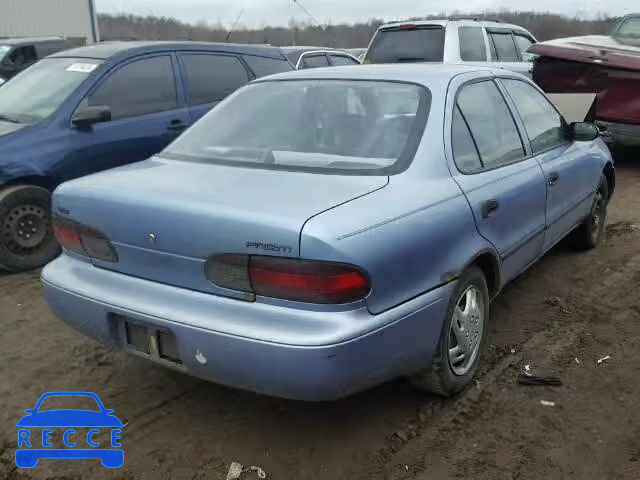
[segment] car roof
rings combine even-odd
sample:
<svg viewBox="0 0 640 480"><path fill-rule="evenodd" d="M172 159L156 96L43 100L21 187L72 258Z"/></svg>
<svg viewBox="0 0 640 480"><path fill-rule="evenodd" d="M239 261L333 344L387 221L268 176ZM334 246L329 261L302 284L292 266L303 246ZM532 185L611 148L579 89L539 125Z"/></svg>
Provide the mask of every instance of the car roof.
<svg viewBox="0 0 640 480"><path fill-rule="evenodd" d="M326 79L341 80L361 80L407 82L419 84L428 87L435 84L448 85L450 79L460 74L476 72L497 75L507 75L519 78L523 76L503 69L478 66L451 64L371 64L369 65L360 65L307 69L282 73L257 80L255 82L278 80Z"/></svg>
<svg viewBox="0 0 640 480"><path fill-rule="evenodd" d="M282 52L276 47L261 45L203 42L179 41L116 41L112 42L103 42L88 46L76 48L52 54L48 57L58 57L89 58L104 60L123 58L143 54L172 50L181 51L211 51L229 53L244 54L283 59Z"/></svg>
<svg viewBox="0 0 640 480"><path fill-rule="evenodd" d="M445 27L449 24L457 24L467 26L480 26L500 28L521 30L522 31L527 31L524 27L495 20L478 18L455 18L451 19L441 19L423 20L415 21L409 20L384 24L379 27L379 30L382 29L395 27L408 24L420 26L425 25L439 25Z"/></svg>
<svg viewBox="0 0 640 480"><path fill-rule="evenodd" d="M0 38L0 45L12 46L16 45L31 44L44 43L58 41L56 42L61 42L67 41L61 37L12 37L10 38Z"/></svg>

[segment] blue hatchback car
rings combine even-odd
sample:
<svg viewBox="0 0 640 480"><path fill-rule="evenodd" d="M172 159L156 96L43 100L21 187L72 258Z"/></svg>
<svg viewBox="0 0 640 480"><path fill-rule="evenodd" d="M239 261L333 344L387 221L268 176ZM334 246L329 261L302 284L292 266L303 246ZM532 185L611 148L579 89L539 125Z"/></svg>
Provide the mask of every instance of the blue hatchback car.
<svg viewBox="0 0 640 480"><path fill-rule="evenodd" d="M63 321L95 339L211 381L276 396L310 400L334 399L402 375L411 378L415 384L445 396L458 392L473 380L488 342L490 301L501 289L569 233L576 246L585 250L598 245L615 182L613 161L595 126L585 123L568 124L540 90L524 76L502 70L448 65L383 65L310 70L281 74L250 83L220 104L160 154L144 162L65 183L53 193L54 229L65 252L42 271L43 291L52 309Z"/></svg>
<svg viewBox="0 0 640 480"><path fill-rule="evenodd" d="M42 266L60 252L52 234L50 220L50 192L63 181L145 159L160 151L213 106L233 91L255 78L293 69L279 49L259 46L186 42L114 42L68 50L49 56L7 82L0 91L0 267L14 272Z"/></svg>

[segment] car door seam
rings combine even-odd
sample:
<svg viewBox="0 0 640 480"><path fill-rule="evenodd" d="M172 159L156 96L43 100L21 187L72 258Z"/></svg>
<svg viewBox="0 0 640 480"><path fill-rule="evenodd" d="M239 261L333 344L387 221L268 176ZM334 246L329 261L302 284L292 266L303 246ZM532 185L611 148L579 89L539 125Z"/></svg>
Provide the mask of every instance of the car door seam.
<svg viewBox="0 0 640 480"><path fill-rule="evenodd" d="M339 241L379 227L393 222L407 217L414 214L418 213L422 211L441 204L453 199L454 199L464 195L460 193L455 195L450 196L438 201L418 208L413 210L377 223L363 228L359 230L339 236L335 239Z"/></svg>
<svg viewBox="0 0 640 480"><path fill-rule="evenodd" d="M530 234L525 237L525 238L506 250L505 253L500 255L501 259L503 262L526 246L530 242L532 241L538 236L546 231L546 226L544 225L538 228Z"/></svg>
<svg viewBox="0 0 640 480"><path fill-rule="evenodd" d="M303 224L300 230L299 234L298 255L301 256L302 242L302 236L304 229L309 222L314 218L336 208L363 197L383 189L389 185L390 181L390 177L386 176L386 181L383 185L360 195L349 199L345 201L310 216Z"/></svg>

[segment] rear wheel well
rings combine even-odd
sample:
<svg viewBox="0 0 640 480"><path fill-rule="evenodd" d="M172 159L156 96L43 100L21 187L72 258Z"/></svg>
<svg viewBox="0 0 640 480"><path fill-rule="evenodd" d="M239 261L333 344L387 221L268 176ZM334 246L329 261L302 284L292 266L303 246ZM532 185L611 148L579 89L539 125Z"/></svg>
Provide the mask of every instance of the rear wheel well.
<svg viewBox="0 0 640 480"><path fill-rule="evenodd" d="M479 268L483 273L486 280L490 298L494 298L500 290L500 274L497 260L493 254L488 252L486 252L473 259L475 260L470 264Z"/></svg>
<svg viewBox="0 0 640 480"><path fill-rule="evenodd" d="M608 192L609 200L612 196L615 188L615 169L611 163L607 163L604 168L603 173L607 180L608 188Z"/></svg>

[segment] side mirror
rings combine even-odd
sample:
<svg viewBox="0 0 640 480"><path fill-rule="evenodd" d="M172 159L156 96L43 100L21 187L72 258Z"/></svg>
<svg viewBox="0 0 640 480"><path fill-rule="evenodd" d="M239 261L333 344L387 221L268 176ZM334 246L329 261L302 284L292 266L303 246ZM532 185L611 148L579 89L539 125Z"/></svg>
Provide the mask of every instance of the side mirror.
<svg viewBox="0 0 640 480"><path fill-rule="evenodd" d="M591 141L595 140L599 137L600 133L598 127L592 123L584 122L575 122L570 125L570 131L572 140L577 141Z"/></svg>
<svg viewBox="0 0 640 480"><path fill-rule="evenodd" d="M111 109L107 106L100 105L94 106L82 107L75 112L71 119L72 125L80 129L86 129L97 123L107 122L111 120Z"/></svg>

